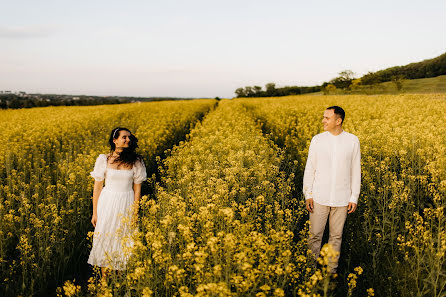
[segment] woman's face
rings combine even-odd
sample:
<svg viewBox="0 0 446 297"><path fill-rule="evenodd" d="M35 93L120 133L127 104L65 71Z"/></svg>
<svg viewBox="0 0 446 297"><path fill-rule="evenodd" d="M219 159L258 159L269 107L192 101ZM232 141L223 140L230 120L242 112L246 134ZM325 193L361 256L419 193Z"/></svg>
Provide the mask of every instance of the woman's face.
<svg viewBox="0 0 446 297"><path fill-rule="evenodd" d="M118 138L113 140L113 141L115 144L116 148L124 148L129 147L130 141L130 132L129 132L125 130L120 130L119 132L119 136Z"/></svg>

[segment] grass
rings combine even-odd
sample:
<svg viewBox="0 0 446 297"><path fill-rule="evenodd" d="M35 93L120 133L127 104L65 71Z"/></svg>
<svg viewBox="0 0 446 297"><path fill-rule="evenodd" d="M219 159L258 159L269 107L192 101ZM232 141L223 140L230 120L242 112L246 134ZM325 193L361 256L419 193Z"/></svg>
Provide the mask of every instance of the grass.
<svg viewBox="0 0 446 297"><path fill-rule="evenodd" d="M403 80L402 88L398 91L395 83L391 82L387 82L381 83L374 85L361 85L358 89L354 90L346 90L338 89L329 93L331 95L354 94L365 94L369 95L374 94L417 94L440 93L446 93L446 75L436 77L417 79L407 79ZM315 96L324 95L324 92L316 92L304 95L311 96Z"/></svg>
<svg viewBox="0 0 446 297"><path fill-rule="evenodd" d="M390 82L381 83L380 85L383 90L383 93L439 93L446 92L446 75L437 76L437 77L417 79L405 80L403 81L402 90L398 91L394 83Z"/></svg>
<svg viewBox="0 0 446 297"><path fill-rule="evenodd" d="M407 79L403 80L401 90L398 90L395 83L391 82L386 82L382 83L372 86L362 86L357 90L348 92L363 94L397 94L420 93L446 93L446 75L437 76L437 77L417 79Z"/></svg>

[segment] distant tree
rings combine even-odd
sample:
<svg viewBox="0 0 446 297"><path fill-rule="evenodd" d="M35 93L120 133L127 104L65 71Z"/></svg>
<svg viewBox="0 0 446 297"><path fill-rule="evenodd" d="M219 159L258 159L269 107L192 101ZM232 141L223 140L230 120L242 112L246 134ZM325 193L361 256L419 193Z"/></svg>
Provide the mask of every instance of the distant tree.
<svg viewBox="0 0 446 297"><path fill-rule="evenodd" d="M265 85L266 95L266 96L270 97L275 95L276 91L275 83L268 83Z"/></svg>
<svg viewBox="0 0 446 297"><path fill-rule="evenodd" d="M346 80L353 80L355 75L353 71L349 70L345 70L343 71L342 71L338 73L340 77Z"/></svg>
<svg viewBox="0 0 446 297"><path fill-rule="evenodd" d="M15 109L22 108L23 106L22 102L19 99L15 98L10 101L9 108Z"/></svg>
<svg viewBox="0 0 446 297"><path fill-rule="evenodd" d="M254 92L252 87L250 86L246 86L245 89L245 97L254 97Z"/></svg>
<svg viewBox="0 0 446 297"><path fill-rule="evenodd" d="M345 70L338 73L339 76L333 79L328 83L330 83L336 87L336 88L345 89L349 87L351 83L354 78L354 72L350 70Z"/></svg>
<svg viewBox="0 0 446 297"><path fill-rule="evenodd" d="M359 89L360 89L361 83L361 79L359 78L357 79L353 79L349 87L349 88L351 91L355 91Z"/></svg>
<svg viewBox="0 0 446 297"><path fill-rule="evenodd" d="M283 90L283 94L286 96L287 95L295 95L302 94L303 90L306 87L290 86L286 86L288 87L284 87L280 89Z"/></svg>
<svg viewBox="0 0 446 297"><path fill-rule="evenodd" d="M253 92L255 96L261 96L262 91L262 87L260 86L253 86Z"/></svg>
<svg viewBox="0 0 446 297"><path fill-rule="evenodd" d="M246 94L244 89L242 88L237 88L235 91L235 92L237 96L237 97L241 98L239 97L246 97Z"/></svg>
<svg viewBox="0 0 446 297"><path fill-rule="evenodd" d="M332 84L328 84L324 89L324 94L327 94L325 95L335 92L337 88L336 87L336 86Z"/></svg>
<svg viewBox="0 0 446 297"><path fill-rule="evenodd" d="M244 88L239 88L235 90L237 97L265 97L282 96L295 95L309 93L318 92L324 89L320 86L301 87L297 86L285 86L277 89L275 83L269 83L265 85L265 90L264 92L260 86L248 86ZM324 83L324 86L328 84L329 83Z"/></svg>
<svg viewBox="0 0 446 297"><path fill-rule="evenodd" d="M375 73L370 71L361 78L362 84L367 85L373 85L381 82L379 76Z"/></svg>
<svg viewBox="0 0 446 297"><path fill-rule="evenodd" d="M395 75L391 77L391 80L392 82L395 86L398 91L400 91L402 89L404 82L404 77L401 75Z"/></svg>
<svg viewBox="0 0 446 297"><path fill-rule="evenodd" d="M34 102L35 101L30 100L26 100L24 103L24 107L27 108L29 108L36 107L36 106Z"/></svg>

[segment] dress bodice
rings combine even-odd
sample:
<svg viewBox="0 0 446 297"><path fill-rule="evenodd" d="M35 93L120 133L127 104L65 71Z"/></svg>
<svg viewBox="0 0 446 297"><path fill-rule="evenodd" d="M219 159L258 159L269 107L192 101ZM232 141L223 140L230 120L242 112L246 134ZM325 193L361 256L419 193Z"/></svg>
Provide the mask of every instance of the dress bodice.
<svg viewBox="0 0 446 297"><path fill-rule="evenodd" d="M97 157L94 169L90 174L97 181L103 181L105 178L105 187L110 190L118 192L125 192L133 190L133 183L137 184L141 184L147 178L147 174L146 169L144 162L138 161L134 163L132 169L115 169L107 167L107 158L105 154L101 154Z"/></svg>
<svg viewBox="0 0 446 297"><path fill-rule="evenodd" d="M117 192L127 192L133 190L133 169L125 170L120 170L107 167L105 173L105 186L109 190Z"/></svg>

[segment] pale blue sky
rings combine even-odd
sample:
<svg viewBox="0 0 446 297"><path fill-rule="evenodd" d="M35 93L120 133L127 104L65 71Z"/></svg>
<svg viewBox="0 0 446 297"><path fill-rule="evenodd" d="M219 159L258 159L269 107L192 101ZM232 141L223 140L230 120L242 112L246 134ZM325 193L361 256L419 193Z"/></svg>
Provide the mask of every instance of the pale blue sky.
<svg viewBox="0 0 446 297"><path fill-rule="evenodd" d="M340 0L334 1L235 1L231 0L219 1L162 1L102 1L92 0L88 1L42 0L36 1L0 0L0 90L66 94L202 97L233 97L235 88L250 85L264 85L269 82L275 82L277 86L294 85L316 85L335 77L341 70L350 69L360 76L367 72L435 57L446 51L446 1L393 1L389 0L357 1Z"/></svg>

